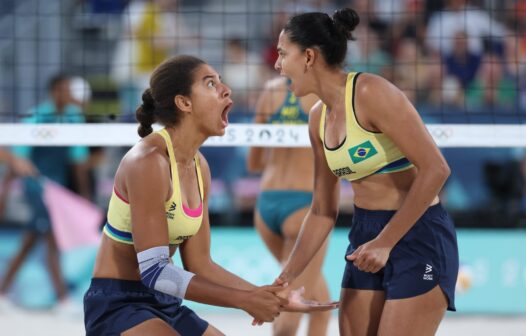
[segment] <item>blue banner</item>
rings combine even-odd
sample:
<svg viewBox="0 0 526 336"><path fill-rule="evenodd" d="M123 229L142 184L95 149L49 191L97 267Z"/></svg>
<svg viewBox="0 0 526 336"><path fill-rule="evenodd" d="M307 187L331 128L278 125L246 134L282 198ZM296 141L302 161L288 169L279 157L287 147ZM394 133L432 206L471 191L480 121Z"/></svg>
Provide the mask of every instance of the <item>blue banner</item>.
<svg viewBox="0 0 526 336"><path fill-rule="evenodd" d="M465 230L458 230L458 236L461 266L457 285L456 304L459 313L507 314L526 314L526 230ZM211 253L214 261L230 271L257 285L271 284L280 271L280 266L265 247L261 239L252 228L212 228ZM55 299L54 292L44 265L46 251L39 245L36 250L24 265L10 293L18 304L30 308L43 308L52 305ZM71 251L63 255L62 262L63 273L76 299L80 301L89 284L97 250L92 248ZM347 229L335 229L331 235L327 253L323 267L323 272L327 280L332 300L337 300L339 296L341 279L345 263L344 255L347 245ZM20 242L20 232L4 231L0 235L0 274L3 275ZM197 309L222 309L196 304L187 300L186 304ZM173 260L180 265L179 255L177 253Z"/></svg>
<svg viewBox="0 0 526 336"><path fill-rule="evenodd" d="M457 231L461 266L457 285L456 302L457 311L464 313L488 313L509 314L526 313L526 230L464 230ZM280 266L270 254L255 231L251 229L214 229L212 233L212 255L214 260L228 270L257 285L271 284L280 271ZM348 230L339 228L333 231L323 267L323 271L329 286L331 298L335 300L339 298L341 280L345 263L344 255L348 242L347 238ZM175 257L176 263L181 258Z"/></svg>

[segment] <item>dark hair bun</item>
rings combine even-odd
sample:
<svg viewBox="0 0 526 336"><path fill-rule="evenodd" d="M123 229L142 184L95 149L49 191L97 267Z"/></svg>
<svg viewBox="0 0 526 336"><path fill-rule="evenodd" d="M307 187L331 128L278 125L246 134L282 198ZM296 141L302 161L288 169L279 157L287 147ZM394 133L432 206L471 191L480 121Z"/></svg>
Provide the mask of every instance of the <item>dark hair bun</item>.
<svg viewBox="0 0 526 336"><path fill-rule="evenodd" d="M353 38L352 33L360 21L359 17L356 11L350 8L343 8L345 9L336 10L333 15L333 20L335 28L342 34L346 36L347 39L351 40L355 39Z"/></svg>
<svg viewBox="0 0 526 336"><path fill-rule="evenodd" d="M136 119L140 124L138 130L138 132L141 137L144 137L153 132L152 124L155 122L155 102L150 87L143 92L142 99L143 103L139 106L136 112Z"/></svg>

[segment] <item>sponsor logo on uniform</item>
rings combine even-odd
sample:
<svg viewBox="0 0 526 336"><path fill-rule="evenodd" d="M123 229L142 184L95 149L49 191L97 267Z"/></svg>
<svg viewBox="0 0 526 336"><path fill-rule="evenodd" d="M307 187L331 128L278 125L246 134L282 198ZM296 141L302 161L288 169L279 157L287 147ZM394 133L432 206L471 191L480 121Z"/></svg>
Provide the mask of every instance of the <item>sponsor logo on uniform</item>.
<svg viewBox="0 0 526 336"><path fill-rule="evenodd" d="M176 210L176 203L174 202L173 201L169 208L166 214L167 219L174 219L174 215L175 216L173 212Z"/></svg>
<svg viewBox="0 0 526 336"><path fill-rule="evenodd" d="M179 236L175 239L178 240L186 240L192 237L193 236L189 235L187 236Z"/></svg>
<svg viewBox="0 0 526 336"><path fill-rule="evenodd" d="M350 169L350 167L342 167L344 168L340 168L332 170L334 174L335 175L339 177L352 174L356 172Z"/></svg>
<svg viewBox="0 0 526 336"><path fill-rule="evenodd" d="M432 265L426 264L425 273L423 275L423 280L433 280L433 276L432 271L433 273L433 269Z"/></svg>
<svg viewBox="0 0 526 336"><path fill-rule="evenodd" d="M376 149L370 141L366 141L366 142L360 144L349 149L348 152L353 163L358 163L367 159L373 156L378 153Z"/></svg>

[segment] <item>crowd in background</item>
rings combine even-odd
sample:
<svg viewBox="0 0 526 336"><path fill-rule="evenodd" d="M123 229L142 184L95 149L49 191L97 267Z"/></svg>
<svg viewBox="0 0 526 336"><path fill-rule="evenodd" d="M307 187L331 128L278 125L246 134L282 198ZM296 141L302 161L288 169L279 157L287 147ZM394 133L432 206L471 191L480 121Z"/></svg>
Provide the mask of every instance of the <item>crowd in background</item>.
<svg viewBox="0 0 526 336"><path fill-rule="evenodd" d="M201 57L218 69L224 81L232 88L235 107L230 117L231 122L248 122L253 119L255 103L264 82L275 75L276 43L279 31L291 14L306 11L322 11L330 14L337 8L348 6L359 12L361 22L354 34L355 41L350 41L346 64L348 71L364 71L379 74L397 85L415 105L426 121L432 123L495 123L524 122L526 118L526 0L493 1L489 0L305 0L301 1L285 0L253 1L249 0L216 1L144 0L49 0L44 7L38 0L11 1L0 4L0 83L0 116L2 122L21 122L34 114L34 107L46 100L45 84L59 72L81 76L89 82L93 94L90 102L80 106L83 122L134 122L134 113L151 71L169 55L188 53ZM480 222L490 209L497 219L504 213L510 218L509 226L526 226L523 215L526 211L525 190L526 163L520 150L506 149L490 155L488 150L444 150L454 172L442 198L445 204L458 212L461 226L493 226L493 221ZM253 189L257 194L257 178L245 172L246 147L204 148L203 152L213 167L215 187L210 207L212 214L219 214L218 220L211 223L242 223L226 209L249 211L253 204L240 199L239 190ZM84 174L92 173L91 198L98 203L107 205L113 172L121 151L117 149L92 149L84 159ZM468 209L469 217L461 217ZM233 160L222 160L226 155Z"/></svg>

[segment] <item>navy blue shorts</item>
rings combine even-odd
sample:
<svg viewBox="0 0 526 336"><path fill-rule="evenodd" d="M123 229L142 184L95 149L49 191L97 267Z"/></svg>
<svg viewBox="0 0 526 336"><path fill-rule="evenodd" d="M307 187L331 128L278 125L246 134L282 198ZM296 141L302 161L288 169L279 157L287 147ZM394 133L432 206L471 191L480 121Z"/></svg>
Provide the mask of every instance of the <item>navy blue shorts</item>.
<svg viewBox="0 0 526 336"><path fill-rule="evenodd" d="M392 250L386 266L377 273L370 273L361 271L351 262L347 260L342 282L342 288L348 288L370 290L383 290L386 294L386 299L400 299L414 297L425 293L439 285L448 299L448 310L455 311L454 296L459 266L458 248L454 224L447 213L439 203L428 208L422 216ZM375 238L381 231L396 211L368 210L355 207L351 230L349 234L349 246L345 255L349 255L359 246Z"/></svg>
<svg viewBox="0 0 526 336"><path fill-rule="evenodd" d="M123 332L141 323L154 318L159 318L171 326L181 335L197 336L203 335L208 326L207 322L198 317L191 309L181 305L181 299L148 288L139 281L133 281L112 279L94 278L84 297L84 317L86 336L94 336L119 335Z"/></svg>

